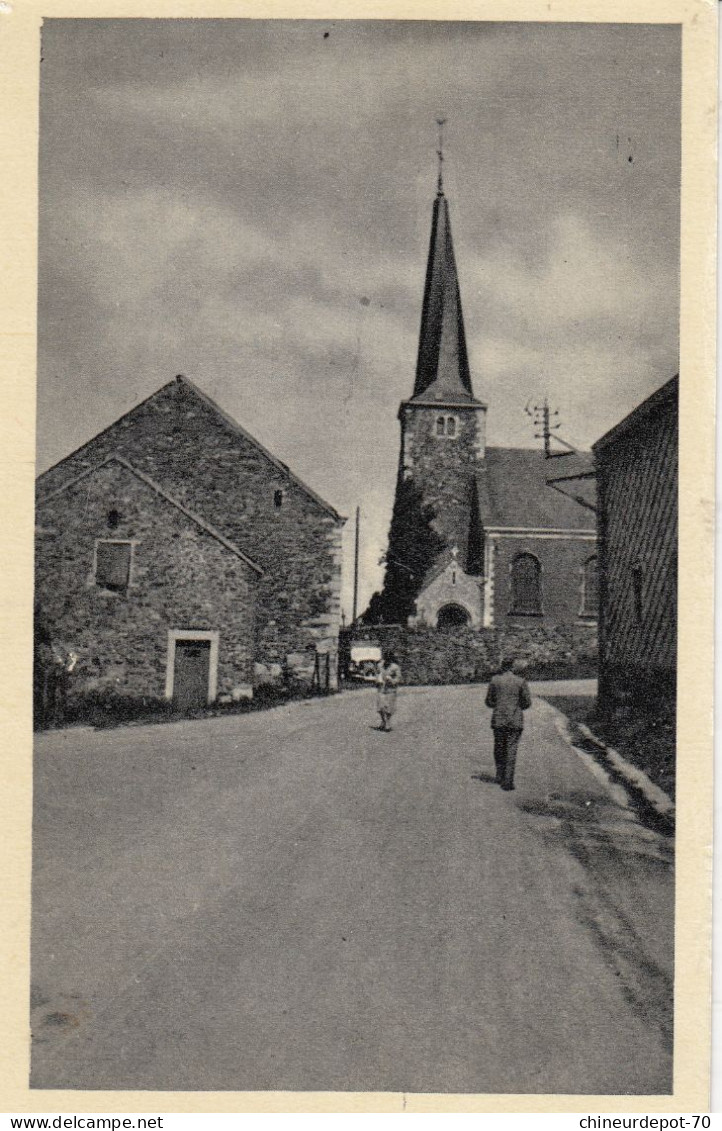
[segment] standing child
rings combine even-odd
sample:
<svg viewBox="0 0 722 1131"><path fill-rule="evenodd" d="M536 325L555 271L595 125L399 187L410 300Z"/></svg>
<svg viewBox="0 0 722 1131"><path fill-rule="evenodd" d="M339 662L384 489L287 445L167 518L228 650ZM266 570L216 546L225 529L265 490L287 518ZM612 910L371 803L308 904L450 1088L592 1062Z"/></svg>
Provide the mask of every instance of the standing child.
<svg viewBox="0 0 722 1131"><path fill-rule="evenodd" d="M377 708L381 718L381 731L391 731L390 721L396 709L397 689L401 681L401 671L396 657L393 652L389 652L384 655L380 665L378 679Z"/></svg>

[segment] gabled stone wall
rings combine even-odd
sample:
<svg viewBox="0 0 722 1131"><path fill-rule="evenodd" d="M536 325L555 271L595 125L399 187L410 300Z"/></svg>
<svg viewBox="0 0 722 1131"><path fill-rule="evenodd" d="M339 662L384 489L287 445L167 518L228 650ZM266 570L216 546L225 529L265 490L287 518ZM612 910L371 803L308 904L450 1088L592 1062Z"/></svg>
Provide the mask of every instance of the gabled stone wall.
<svg viewBox="0 0 722 1131"><path fill-rule="evenodd" d="M468 613L470 627L477 628L481 627L482 613L481 585L479 580L466 574L458 561L452 560L446 566L421 592L416 602L417 615L414 623L436 626L439 611L448 605L458 605Z"/></svg>
<svg viewBox="0 0 722 1131"><path fill-rule="evenodd" d="M264 665L296 665L301 674L312 671L315 647L330 648L340 628L340 538L344 520L300 484L287 468L277 462L186 381L177 379L43 475L38 482L39 498L116 452L186 506L212 524L264 569L257 600L257 660Z"/></svg>
<svg viewBox="0 0 722 1131"><path fill-rule="evenodd" d="M257 574L247 563L119 463L108 463L37 507L35 606L52 639L78 656L69 684L71 695L108 690L124 696L162 699L165 695L170 630L218 631L217 695L237 697L249 691L253 683L254 609ZM96 539L132 542L130 583L126 592L111 592L97 586L94 567ZM110 511L116 512L109 527Z"/></svg>

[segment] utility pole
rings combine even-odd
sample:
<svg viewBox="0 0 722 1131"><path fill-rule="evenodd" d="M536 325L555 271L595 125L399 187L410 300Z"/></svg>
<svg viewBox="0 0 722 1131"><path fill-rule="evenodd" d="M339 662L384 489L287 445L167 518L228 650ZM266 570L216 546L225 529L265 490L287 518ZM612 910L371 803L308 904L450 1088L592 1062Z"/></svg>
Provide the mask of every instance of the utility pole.
<svg viewBox="0 0 722 1131"><path fill-rule="evenodd" d="M546 459L559 458L576 451L575 447L559 436L554 434L561 426L561 422L551 423L552 418L560 416L558 410L551 410L546 395L542 404L530 407L528 403L525 409L526 414L532 417L535 426L541 428L541 432L535 433L535 438L542 438L544 442L544 453ZM563 451L553 450L551 444L553 439L567 450Z"/></svg>
<svg viewBox="0 0 722 1131"><path fill-rule="evenodd" d="M352 625L355 625L357 618L358 586L359 562L360 517L360 507L357 505L355 519L355 539L354 562L354 578L353 595L352 618Z"/></svg>

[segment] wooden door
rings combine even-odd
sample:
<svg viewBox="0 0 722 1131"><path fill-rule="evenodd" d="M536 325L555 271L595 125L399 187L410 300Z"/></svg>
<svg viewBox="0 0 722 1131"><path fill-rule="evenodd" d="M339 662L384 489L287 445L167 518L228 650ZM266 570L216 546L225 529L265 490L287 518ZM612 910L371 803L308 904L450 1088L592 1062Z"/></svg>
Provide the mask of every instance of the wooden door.
<svg viewBox="0 0 722 1131"><path fill-rule="evenodd" d="M173 701L179 709L185 711L193 710L204 706L208 703L209 693L210 658L210 640L181 639L175 641L174 674L174 682Z"/></svg>

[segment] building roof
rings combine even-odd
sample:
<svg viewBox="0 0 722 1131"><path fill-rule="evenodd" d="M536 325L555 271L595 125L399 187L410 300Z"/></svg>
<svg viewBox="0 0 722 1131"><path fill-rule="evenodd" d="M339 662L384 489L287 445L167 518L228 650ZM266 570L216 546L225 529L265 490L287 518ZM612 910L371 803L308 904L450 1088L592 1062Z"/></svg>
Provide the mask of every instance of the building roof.
<svg viewBox="0 0 722 1131"><path fill-rule="evenodd" d="M448 202L440 189L433 204L432 226L423 303L415 383L412 401L433 402L439 401L448 404L475 404L469 367L459 286L452 241Z"/></svg>
<svg viewBox="0 0 722 1131"><path fill-rule="evenodd" d="M38 504L38 509L87 478L95 475L112 464L121 466L167 502L184 514L184 516L214 538L246 564L259 575L263 574L263 569L212 525L194 513L122 456L118 454L112 454L98 464L76 476L42 498Z"/></svg>
<svg viewBox="0 0 722 1131"><path fill-rule="evenodd" d="M547 459L541 449L503 448L487 447L484 462L477 475L480 516L485 529L516 529L594 532L596 520L589 507L594 505L594 478L586 478L593 469L592 453L574 452L567 457ZM586 476L578 481L570 483L568 494L564 483L564 493L548 485L549 481L565 475ZM583 497L586 505L578 503L572 495Z"/></svg>
<svg viewBox="0 0 722 1131"><path fill-rule="evenodd" d="M649 417L672 402L677 403L679 392L679 375L676 375L653 393L621 421L592 445L594 453L600 452L619 439L640 427L645 425Z"/></svg>
<svg viewBox="0 0 722 1131"><path fill-rule="evenodd" d="M459 549L453 546L446 546L440 553L424 576L423 588L425 589L428 585L445 571L451 563L458 560L458 553L454 551ZM459 566L462 567L462 562L458 562Z"/></svg>

